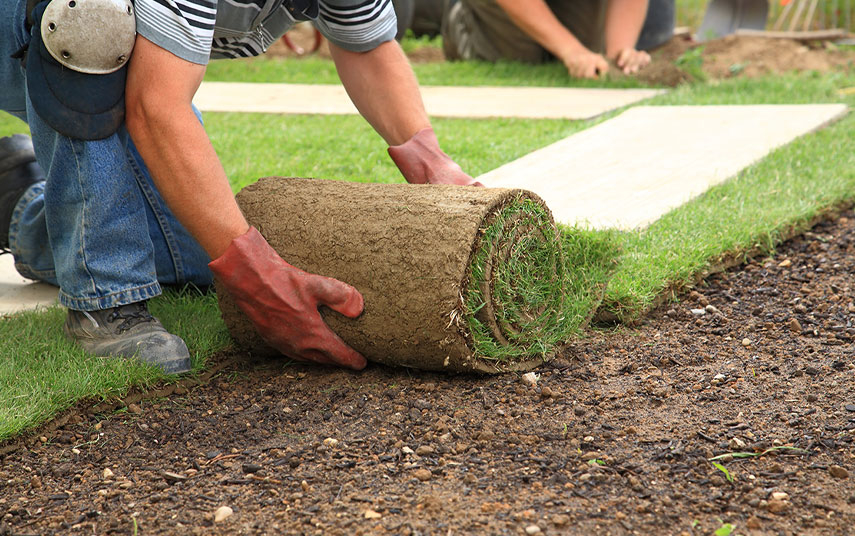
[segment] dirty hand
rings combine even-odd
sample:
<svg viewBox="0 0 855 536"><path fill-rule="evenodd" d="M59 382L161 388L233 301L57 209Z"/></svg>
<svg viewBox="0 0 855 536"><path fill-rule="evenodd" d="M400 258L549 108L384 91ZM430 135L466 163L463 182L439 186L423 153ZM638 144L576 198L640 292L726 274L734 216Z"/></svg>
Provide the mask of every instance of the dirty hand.
<svg viewBox="0 0 855 536"><path fill-rule="evenodd" d="M240 308L251 320L261 337L271 346L290 358L346 367L359 370L368 364L363 356L351 348L327 326L320 314L319 307L324 305L350 318L357 318L363 310L363 297L356 289L338 280L305 272L285 262L253 226L248 232L233 240L223 255L209 263L209 267L232 296Z"/></svg>
<svg viewBox="0 0 855 536"><path fill-rule="evenodd" d="M577 78L596 78L606 73L609 67L607 60L601 55L585 49L567 54L563 57L563 62L570 75Z"/></svg>
<svg viewBox="0 0 855 536"><path fill-rule="evenodd" d="M446 154L440 148L434 131L430 126L418 132L406 142L400 145L388 147L388 153L407 181L412 184L445 184L484 187L481 183L476 181L466 173Z"/></svg>
<svg viewBox="0 0 855 536"><path fill-rule="evenodd" d="M650 56L647 52L636 50L630 47L620 50L614 59L617 66L625 74L634 74L649 64L651 60Z"/></svg>

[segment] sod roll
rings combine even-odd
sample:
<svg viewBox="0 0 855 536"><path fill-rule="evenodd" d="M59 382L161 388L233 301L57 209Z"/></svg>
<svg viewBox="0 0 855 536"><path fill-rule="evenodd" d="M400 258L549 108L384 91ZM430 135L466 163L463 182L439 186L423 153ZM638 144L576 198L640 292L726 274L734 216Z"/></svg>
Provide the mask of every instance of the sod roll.
<svg viewBox="0 0 855 536"><path fill-rule="evenodd" d="M243 189L236 197L250 224L254 225L284 259L303 270L340 279L360 289L365 299L364 313L355 321L324 308L325 320L345 341L371 361L428 370L495 372L531 369L551 358L573 329L563 314L564 286L567 279L559 234L548 208L538 196L525 190L398 184L367 184L311 179L269 177ZM263 342L226 292L219 288L218 297L223 317L232 337L241 348L257 353L276 353Z"/></svg>

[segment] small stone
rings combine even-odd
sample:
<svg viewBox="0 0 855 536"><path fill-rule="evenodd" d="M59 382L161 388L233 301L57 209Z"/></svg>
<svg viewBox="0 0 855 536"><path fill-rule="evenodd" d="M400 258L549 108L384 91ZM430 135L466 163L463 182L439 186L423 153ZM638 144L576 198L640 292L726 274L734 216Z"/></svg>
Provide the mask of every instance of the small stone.
<svg viewBox="0 0 855 536"><path fill-rule="evenodd" d="M418 469L413 473L414 477L423 482L430 480L432 475L430 471L426 469L422 468Z"/></svg>
<svg viewBox="0 0 855 536"><path fill-rule="evenodd" d="M853 412L855 412L855 404L846 404L845 407L846 411Z"/></svg>
<svg viewBox="0 0 855 536"><path fill-rule="evenodd" d="M583 442L587 443L591 443L596 439L592 436L588 435L588 436L583 437Z"/></svg>
<svg viewBox="0 0 855 536"><path fill-rule="evenodd" d="M137 414L137 415L142 413L142 409L139 405L132 403L127 406L127 409L130 413Z"/></svg>
<svg viewBox="0 0 855 536"><path fill-rule="evenodd" d="M73 454L78 455L82 452L80 450L76 448L72 448L71 451Z"/></svg>
<svg viewBox="0 0 855 536"><path fill-rule="evenodd" d="M798 304L794 306L794 311L799 314L806 314L808 310L806 306L803 304Z"/></svg>
<svg viewBox="0 0 855 536"><path fill-rule="evenodd" d="M302 480L301 483L301 489L306 493L310 491L310 487L309 483L305 480Z"/></svg>
<svg viewBox="0 0 855 536"><path fill-rule="evenodd" d="M783 513L788 510L790 505L789 502L784 500L770 499L768 502L766 507L769 512L777 514Z"/></svg>
<svg viewBox="0 0 855 536"><path fill-rule="evenodd" d="M252 463L245 463L241 466L243 472L249 474L256 473L262 469L262 466Z"/></svg>
<svg viewBox="0 0 855 536"><path fill-rule="evenodd" d="M106 497L108 494L109 493L107 489L101 489L97 491L97 493L99 496Z"/></svg>
<svg viewBox="0 0 855 536"><path fill-rule="evenodd" d="M367 519L378 519L382 518L382 514L371 509L369 509L364 512L364 518Z"/></svg>
<svg viewBox="0 0 855 536"><path fill-rule="evenodd" d="M214 515L214 522L219 523L223 521L232 515L233 515L233 509L227 506L221 506L215 510Z"/></svg>
<svg viewBox="0 0 855 536"><path fill-rule="evenodd" d="M786 259L777 265L780 266L778 267L784 268L788 267L792 265L792 261L790 259Z"/></svg>
<svg viewBox="0 0 855 536"><path fill-rule="evenodd" d="M333 438L325 438L323 442L324 445L330 448L334 448L338 445L339 441L337 439Z"/></svg>
<svg viewBox="0 0 855 536"><path fill-rule="evenodd" d="M758 517L752 515L748 519L746 523L746 527L751 530L758 530L762 528L762 523Z"/></svg>
<svg viewBox="0 0 855 536"><path fill-rule="evenodd" d="M410 455L415 453L414 452L410 447L406 446L405 446L401 448L402 453L406 455Z"/></svg>
<svg viewBox="0 0 855 536"><path fill-rule="evenodd" d="M529 372L522 375L521 379L523 383L531 387L536 387L538 381L540 377L539 375L533 372Z"/></svg>
<svg viewBox="0 0 855 536"><path fill-rule="evenodd" d="M525 528L525 530L526 534L531 535L537 534L541 533L541 530L539 526L535 525L530 525Z"/></svg>
<svg viewBox="0 0 855 536"><path fill-rule="evenodd" d="M123 482L118 486L122 489L129 489L133 487L133 483L129 481L124 481L126 482Z"/></svg>
<svg viewBox="0 0 855 536"><path fill-rule="evenodd" d="M710 304L705 307L705 311L711 314L716 314L721 315L721 311L716 307L715 306Z"/></svg>
<svg viewBox="0 0 855 536"><path fill-rule="evenodd" d="M798 320L795 318L791 318L788 325L789 329L794 333L800 334L802 331L802 327Z"/></svg>
<svg viewBox="0 0 855 536"><path fill-rule="evenodd" d="M840 466L836 465L831 465L833 466L829 466L828 470L831 476L835 478L842 479L846 479L850 476L848 470Z"/></svg>
<svg viewBox="0 0 855 536"><path fill-rule="evenodd" d="M39 438L42 443L47 443L48 439L46 436L42 436Z"/></svg>
<svg viewBox="0 0 855 536"><path fill-rule="evenodd" d="M555 526L560 527L566 526L570 521L569 515L562 514L557 514L552 517L552 522Z"/></svg>
<svg viewBox="0 0 855 536"><path fill-rule="evenodd" d="M742 346L746 347L750 347L752 345L752 341L748 338L743 338L741 342Z"/></svg>
<svg viewBox="0 0 855 536"><path fill-rule="evenodd" d="M707 314L707 311L704 309L696 309L694 308L689 310L692 315L699 316L703 316Z"/></svg>
<svg viewBox="0 0 855 536"><path fill-rule="evenodd" d="M165 480L171 483L182 481L186 481L187 477L183 475L171 472L165 471L161 474Z"/></svg>
<svg viewBox="0 0 855 536"><path fill-rule="evenodd" d="M431 455L435 453L435 449L428 445L421 445L416 449L415 453L420 456L427 456Z"/></svg>
<svg viewBox="0 0 855 536"><path fill-rule="evenodd" d="M746 443L737 437L733 437L729 442L729 445L730 449L735 450L741 449L745 448Z"/></svg>
<svg viewBox="0 0 855 536"><path fill-rule="evenodd" d="M101 430L103 426L101 422L99 422L94 425L94 429L97 431L99 431Z"/></svg>
<svg viewBox="0 0 855 536"><path fill-rule="evenodd" d="M789 499L789 495L785 492L777 491L776 492L772 492L770 495L770 499L775 500L785 501Z"/></svg>
<svg viewBox="0 0 855 536"><path fill-rule="evenodd" d="M38 476L33 476L30 482L31 487L35 489L38 489L42 487L42 482L40 477Z"/></svg>
<svg viewBox="0 0 855 536"><path fill-rule="evenodd" d="M114 474L112 470L109 468L104 468L102 475L103 479L109 479L113 478Z"/></svg>

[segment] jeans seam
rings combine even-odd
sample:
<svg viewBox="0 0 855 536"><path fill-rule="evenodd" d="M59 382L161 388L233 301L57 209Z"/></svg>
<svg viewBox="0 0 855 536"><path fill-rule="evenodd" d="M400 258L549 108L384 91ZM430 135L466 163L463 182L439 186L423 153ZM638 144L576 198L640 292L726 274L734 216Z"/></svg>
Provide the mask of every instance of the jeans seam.
<svg viewBox="0 0 855 536"><path fill-rule="evenodd" d="M87 218L88 206L90 201L81 181L82 175L80 165L80 159L76 150L76 141L68 139L71 148L71 152L74 156L76 169L77 183L81 193L81 198L83 201L81 209L81 227L80 248L78 252L81 258L81 265L89 280L91 287L91 291L94 295L98 290L94 278L90 272L87 261L86 250ZM47 233L51 234L49 228Z"/></svg>

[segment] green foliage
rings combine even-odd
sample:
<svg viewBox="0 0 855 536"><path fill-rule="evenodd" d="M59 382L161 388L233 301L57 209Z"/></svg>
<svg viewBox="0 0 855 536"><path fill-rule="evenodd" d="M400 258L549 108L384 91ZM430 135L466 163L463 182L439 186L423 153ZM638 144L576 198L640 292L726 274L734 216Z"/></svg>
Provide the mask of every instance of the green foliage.
<svg viewBox="0 0 855 536"><path fill-rule="evenodd" d="M723 473L725 477L728 482L733 483L734 481L733 477L725 466L719 463L715 462L711 462L714 467Z"/></svg>
<svg viewBox="0 0 855 536"><path fill-rule="evenodd" d="M707 77L703 69L703 56L704 46L697 46L687 50L676 60L675 64L684 71L690 75L697 81L705 81Z"/></svg>
<svg viewBox="0 0 855 536"><path fill-rule="evenodd" d="M735 528L732 524L728 523L722 523L721 527L717 529L714 533L715 536L730 536Z"/></svg>

